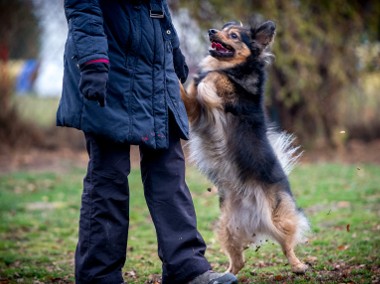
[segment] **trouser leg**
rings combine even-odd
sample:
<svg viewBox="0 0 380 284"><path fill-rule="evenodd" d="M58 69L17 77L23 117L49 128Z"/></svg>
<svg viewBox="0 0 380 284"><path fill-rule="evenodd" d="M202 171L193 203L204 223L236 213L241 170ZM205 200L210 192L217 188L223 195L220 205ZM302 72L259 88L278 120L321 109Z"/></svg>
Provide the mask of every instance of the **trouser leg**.
<svg viewBox="0 0 380 284"><path fill-rule="evenodd" d="M196 216L191 195L185 181L185 165L184 156L180 142L179 136L175 125L170 124L170 142L169 149L163 150L151 150L144 147L140 147L141 160L141 170L145 196L156 230L158 242L158 252L163 264L163 283L185 283L185 280L189 280L210 269L210 265L204 256L206 248L205 242L199 233L196 226Z"/></svg>
<svg viewBox="0 0 380 284"><path fill-rule="evenodd" d="M86 134L86 145L90 160L89 160L87 173L84 179L84 187L82 197L82 204L80 213L79 236L75 257L75 269L76 283L90 283L94 284L111 283L123 283L121 270L125 262L129 219L129 200L128 175L130 171L129 144L117 144L90 134Z"/></svg>

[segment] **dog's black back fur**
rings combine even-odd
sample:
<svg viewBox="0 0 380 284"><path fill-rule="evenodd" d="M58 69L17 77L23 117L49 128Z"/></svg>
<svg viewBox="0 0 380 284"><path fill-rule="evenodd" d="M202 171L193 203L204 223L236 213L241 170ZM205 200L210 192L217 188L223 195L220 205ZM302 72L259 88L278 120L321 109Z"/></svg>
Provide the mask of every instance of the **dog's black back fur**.
<svg viewBox="0 0 380 284"><path fill-rule="evenodd" d="M238 165L240 178L245 182L248 179L253 178L265 184L283 183L282 189L285 185L290 194L290 189L286 175L269 142L267 136L268 125L264 107L264 87L266 78L265 63L256 59L253 54L245 63L229 69L223 70L230 80L239 96L237 103L226 105L225 111L234 115L233 133L229 138L230 149L234 149L236 153L233 153L236 165Z"/></svg>

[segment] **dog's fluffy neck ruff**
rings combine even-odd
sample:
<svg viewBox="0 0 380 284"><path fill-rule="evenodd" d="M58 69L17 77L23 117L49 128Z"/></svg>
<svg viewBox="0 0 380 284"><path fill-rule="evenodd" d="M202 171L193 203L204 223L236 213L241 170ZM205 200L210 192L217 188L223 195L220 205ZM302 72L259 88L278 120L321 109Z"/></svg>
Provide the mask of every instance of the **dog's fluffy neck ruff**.
<svg viewBox="0 0 380 284"><path fill-rule="evenodd" d="M238 65L234 67L223 70L233 83L240 88L245 89L243 90L249 95L263 96L264 88L266 78L265 67L265 63L253 58L252 59L243 64Z"/></svg>

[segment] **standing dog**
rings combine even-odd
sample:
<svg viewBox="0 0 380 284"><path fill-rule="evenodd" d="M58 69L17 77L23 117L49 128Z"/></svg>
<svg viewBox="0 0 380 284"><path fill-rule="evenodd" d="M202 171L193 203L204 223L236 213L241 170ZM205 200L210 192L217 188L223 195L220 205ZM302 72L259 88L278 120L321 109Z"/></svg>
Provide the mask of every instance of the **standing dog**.
<svg viewBox="0 0 380 284"><path fill-rule="evenodd" d="M199 72L186 92L182 87L181 93L188 113L191 126L191 135L189 146L192 159L201 171L217 186L221 202L221 214L218 233L222 248L229 257L230 264L228 270L233 273L238 273L244 265L243 251L249 244L256 243L264 238L269 237L280 243L294 273L304 273L308 267L297 258L294 252L294 246L305 239L305 234L309 229L309 224L305 216L296 206L288 181L287 174L295 161L294 154L297 149L291 146L293 140L290 135L276 133L268 127L264 110L263 95L265 76L265 67L270 60L271 55L267 50L275 36L275 23L268 21L254 28L250 28L228 22L222 30L210 29L209 36L211 43L210 54L201 63Z"/></svg>

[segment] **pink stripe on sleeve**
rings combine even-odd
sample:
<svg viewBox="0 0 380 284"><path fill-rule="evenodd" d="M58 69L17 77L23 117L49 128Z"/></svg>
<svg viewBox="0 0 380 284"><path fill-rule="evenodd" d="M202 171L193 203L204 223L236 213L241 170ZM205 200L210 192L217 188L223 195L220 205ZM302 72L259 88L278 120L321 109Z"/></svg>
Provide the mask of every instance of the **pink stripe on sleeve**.
<svg viewBox="0 0 380 284"><path fill-rule="evenodd" d="M95 60L91 60L85 63L85 65L87 65L97 63L104 63L109 64L109 60L107 59L93 59Z"/></svg>

